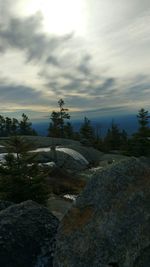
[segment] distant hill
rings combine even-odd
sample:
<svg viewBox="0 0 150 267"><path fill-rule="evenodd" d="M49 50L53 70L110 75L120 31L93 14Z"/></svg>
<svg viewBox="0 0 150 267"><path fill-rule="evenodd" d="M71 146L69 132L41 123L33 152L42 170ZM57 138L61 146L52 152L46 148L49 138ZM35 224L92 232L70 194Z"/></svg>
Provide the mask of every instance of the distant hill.
<svg viewBox="0 0 150 267"><path fill-rule="evenodd" d="M47 136L49 124L48 122L33 122L32 125L35 130L36 130L39 135L43 136Z"/></svg>
<svg viewBox="0 0 150 267"><path fill-rule="evenodd" d="M137 130L138 126L136 115L119 115L121 116L107 117L103 117L90 119L92 124L99 132L102 137L106 134L107 130L111 125L112 121L118 125L120 129L125 129L127 132L129 136L133 134ZM47 131L49 124L49 122L33 122L33 128L37 131L39 135L44 136L46 136L48 131ZM73 125L75 131L79 131L81 125L83 121L83 120L78 119L80 120L73 120L71 121Z"/></svg>

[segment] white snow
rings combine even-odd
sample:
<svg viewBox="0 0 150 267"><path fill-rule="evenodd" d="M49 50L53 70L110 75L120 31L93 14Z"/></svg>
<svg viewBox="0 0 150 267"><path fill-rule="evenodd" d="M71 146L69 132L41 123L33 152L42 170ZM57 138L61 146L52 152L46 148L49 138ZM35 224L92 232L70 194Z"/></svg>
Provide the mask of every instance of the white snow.
<svg viewBox="0 0 150 267"><path fill-rule="evenodd" d="M77 195L64 194L66 195L62 196L67 199L69 199L75 201L77 197Z"/></svg>
<svg viewBox="0 0 150 267"><path fill-rule="evenodd" d="M37 165L42 166L46 166L55 167L56 166L55 162L48 162L44 163L40 163Z"/></svg>
<svg viewBox="0 0 150 267"><path fill-rule="evenodd" d="M57 147L56 146L56 151L64 152L64 153L69 155L70 156L75 160L82 162L87 165L88 163L88 162L84 156L78 152L74 150L69 148ZM33 150L29 151L30 153L35 152L50 152L51 150L51 148L49 147L43 147L45 148L40 148ZM0 161L3 161L5 156L8 154L6 153L0 153ZM49 166L53 164L50 162L48 162L47 165L49 165ZM14 152L13 154L16 156L16 155Z"/></svg>
<svg viewBox="0 0 150 267"><path fill-rule="evenodd" d="M5 156L8 154L6 153L0 153L0 161L3 161Z"/></svg>
<svg viewBox="0 0 150 267"><path fill-rule="evenodd" d="M73 158L78 161L81 161L85 163L86 164L88 164L88 162L85 157L78 152L74 150L69 148L57 147L56 146L56 151L64 152L64 153L69 155ZM51 148L50 147L46 147L44 148L40 148L30 151L31 152L50 152L51 150Z"/></svg>
<svg viewBox="0 0 150 267"><path fill-rule="evenodd" d="M78 152L72 149L68 148L62 148L59 147L55 149L58 151L61 151L69 155L73 158L78 161L82 161L86 164L88 164L88 162L83 155L82 155Z"/></svg>
<svg viewBox="0 0 150 267"><path fill-rule="evenodd" d="M45 148L40 148L33 150L29 151L30 153L35 152L50 152L51 150L51 148L49 147L43 147Z"/></svg>

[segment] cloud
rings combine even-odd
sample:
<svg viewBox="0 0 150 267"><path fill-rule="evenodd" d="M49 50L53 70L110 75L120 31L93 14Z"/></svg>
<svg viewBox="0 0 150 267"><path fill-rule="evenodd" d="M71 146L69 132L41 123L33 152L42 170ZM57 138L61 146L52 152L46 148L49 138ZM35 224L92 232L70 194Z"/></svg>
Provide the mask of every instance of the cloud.
<svg viewBox="0 0 150 267"><path fill-rule="evenodd" d="M124 96L131 100L135 102L136 101L143 101L143 103L146 102L144 103L148 102L148 100L150 93L150 78L147 76L140 75L136 77L135 77L126 88L124 92Z"/></svg>
<svg viewBox="0 0 150 267"><path fill-rule="evenodd" d="M98 75L92 67L92 56L89 54L85 54L80 58L75 66L71 64L69 70L66 66L66 68L61 68L52 74L48 74L47 70L40 73L41 76L45 78L47 82L45 84L51 91L62 96L67 94L68 95L72 96L70 95L85 96L91 96L91 97L103 95L108 96L106 95L112 94L116 92L117 83L117 79L112 77L100 75ZM59 66L62 64L63 59L61 59L62 61L59 62ZM68 61L69 63L69 58Z"/></svg>
<svg viewBox="0 0 150 267"><path fill-rule="evenodd" d="M55 57L51 55L54 51L56 51L58 47L65 43L72 38L72 35L70 34L65 35L60 37L47 35L46 34L42 32L42 17L40 13L38 13L34 15L29 17L21 18L10 18L9 22L5 25L1 24L0 33L0 38L1 42L0 47L1 47L1 51L5 51L8 49L16 49L23 50L27 55L27 59L28 61L35 60L44 60L48 63L50 62L56 65L56 61Z"/></svg>
<svg viewBox="0 0 150 267"><path fill-rule="evenodd" d="M87 77L91 72L89 65L91 58L91 56L89 55L85 55L82 59L82 60L78 67L77 67L80 73L81 72L82 73Z"/></svg>
<svg viewBox="0 0 150 267"><path fill-rule="evenodd" d="M34 103L39 99L41 95L35 91L31 88L23 86L16 86L0 85L0 90L1 98L3 102L14 103L26 104L33 103L34 106Z"/></svg>
<svg viewBox="0 0 150 267"><path fill-rule="evenodd" d="M54 103L52 100L48 99L48 96L41 92L31 87L20 85L10 84L6 83L8 82L4 79L0 81L0 89L1 101L2 101L1 105L15 104L16 106L19 105L24 105L30 106L28 105L37 106L42 106L42 105L47 107L51 102L52 104Z"/></svg>
<svg viewBox="0 0 150 267"><path fill-rule="evenodd" d="M150 24L149 9L150 9L149 0L140 0L126 1L122 0L113 2L110 0L93 0L87 0L87 35L78 37L78 33L71 33L66 35L58 36L42 31L43 18L40 12L30 15L23 15L23 7L20 16L17 8L20 2L24 7L26 2L30 2L30 0L16 0L13 4L11 0L0 1L0 7L2 15L0 18L0 46L1 60L5 61L0 68L1 75L5 76L7 79L0 81L0 88L1 98L4 104L8 107L9 103L27 106L32 105L34 110L40 106L47 108L51 105L53 107L57 106L57 100L61 97L75 109L82 110L94 109L100 106L99 112L105 112L105 108L110 112L115 112L115 105L119 112L123 112L119 106L121 106L132 109L144 105L148 106L148 101L150 93L149 66L150 62L148 56L150 51L149 22Z"/></svg>
<svg viewBox="0 0 150 267"><path fill-rule="evenodd" d="M112 96L118 92L118 88L117 81L115 78L109 77L111 78L107 77L109 78L102 79L102 82L101 80L97 86L97 84L90 87L91 88L90 93L90 95L97 96L95 95L100 96L102 93L103 97L105 95L107 98L110 94Z"/></svg>
<svg viewBox="0 0 150 267"><path fill-rule="evenodd" d="M117 92L117 87L118 87L116 79L111 77L100 77L95 80L93 78L94 75L91 71L88 76L88 78L86 77L80 79L72 77L69 77L69 81L66 85L62 86L58 85L58 84L53 87L53 89L57 91L57 88L61 89L62 92L69 94L69 93L72 94L72 93L77 94L83 96L93 96L100 97L101 95L106 96L114 94Z"/></svg>
<svg viewBox="0 0 150 267"><path fill-rule="evenodd" d="M57 57L51 55L49 56L48 57L46 61L46 63L50 64L56 67L59 67L60 65L58 61Z"/></svg>

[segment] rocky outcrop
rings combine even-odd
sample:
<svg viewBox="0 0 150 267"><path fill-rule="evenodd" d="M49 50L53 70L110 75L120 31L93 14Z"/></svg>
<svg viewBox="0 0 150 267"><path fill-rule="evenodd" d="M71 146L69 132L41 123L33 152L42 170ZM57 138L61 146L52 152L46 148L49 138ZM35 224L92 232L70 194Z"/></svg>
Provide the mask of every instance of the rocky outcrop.
<svg viewBox="0 0 150 267"><path fill-rule="evenodd" d="M54 260L54 267L108 267L112 266L119 267L148 267L150 263L150 231L149 233L150 217L149 207L150 205L150 194L149 190L150 182L150 163L143 159L131 158L112 165L97 172L90 181L81 195L71 209L63 219L60 224L57 240L56 250Z"/></svg>
<svg viewBox="0 0 150 267"><path fill-rule="evenodd" d="M57 164L58 166L62 166L67 169L73 170L78 172L79 171L87 169L90 166L99 164L100 161L103 154L103 153L91 147L85 147L81 145L73 145L71 144L67 146L62 146L56 147L57 160Z"/></svg>
<svg viewBox="0 0 150 267"><path fill-rule="evenodd" d="M86 158L86 159L89 163L90 164L96 164L96 163L98 164L104 154L104 153L92 147L88 147L80 145L75 145L71 144L67 146L66 147L74 150L81 154L82 154L82 156Z"/></svg>
<svg viewBox="0 0 150 267"><path fill-rule="evenodd" d="M78 153L77 151L66 148L58 148L58 150L56 150L57 159L54 159L52 155L52 152L48 153L52 156L52 160L57 163L55 164L59 167L71 170L78 171L86 169L89 163L82 155L83 154ZM68 153L71 151L73 153Z"/></svg>
<svg viewBox="0 0 150 267"><path fill-rule="evenodd" d="M8 201L0 200L0 211L4 210L5 209L14 204L13 202Z"/></svg>
<svg viewBox="0 0 150 267"><path fill-rule="evenodd" d="M29 152L36 153L36 160L41 163L51 162L55 162L58 167L64 167L64 168L76 171L87 169L87 167L95 165L98 165L100 161L103 154L103 153L91 147L86 147L77 145L69 145L59 146L55 146L39 148L36 149Z"/></svg>
<svg viewBox="0 0 150 267"><path fill-rule="evenodd" d="M40 147L45 147L55 145L55 146L60 145L68 145L72 144L76 145L80 145L80 142L79 141L71 140L73 139L59 138L48 137L40 136L24 136L22 137L28 141L33 143L35 147L39 148Z"/></svg>
<svg viewBox="0 0 150 267"><path fill-rule="evenodd" d="M13 205L6 209L0 212L0 266L7 267L52 267L53 256L55 244L55 237L58 225L58 219L49 212L48 209L32 201L27 201L20 204Z"/></svg>

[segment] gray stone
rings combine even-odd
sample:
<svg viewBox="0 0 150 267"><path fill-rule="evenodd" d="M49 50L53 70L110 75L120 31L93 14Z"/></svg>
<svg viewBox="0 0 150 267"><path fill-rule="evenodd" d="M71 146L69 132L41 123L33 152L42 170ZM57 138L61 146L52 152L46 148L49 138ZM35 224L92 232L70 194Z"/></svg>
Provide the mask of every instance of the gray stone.
<svg viewBox="0 0 150 267"><path fill-rule="evenodd" d="M48 209L32 201L27 201L20 204L13 205L6 209L0 212L0 266L7 267L52 267L53 256L55 244L55 237L58 225L58 219L49 212Z"/></svg>
<svg viewBox="0 0 150 267"><path fill-rule="evenodd" d="M62 166L67 169L73 170L78 172L79 171L87 169L88 166L90 166L98 164L103 154L103 153L91 147L87 147L76 145L70 145L72 144L65 146L62 147L65 148L73 150L78 153L82 155L81 156L85 158L85 160L81 160L79 156L79 160L76 156L76 159L72 157L68 154L62 153L64 152L57 151L57 162L58 166ZM61 146L60 148L62 148Z"/></svg>
<svg viewBox="0 0 150 267"><path fill-rule="evenodd" d="M150 224L150 194L149 190L150 182L150 164L144 159L131 158L109 166L97 172L92 178L81 195L77 199L71 210L65 216L61 222L58 232L54 262L54 267L107 267L111 266L118 267L146 267L150 266L149 254L150 238L149 226Z"/></svg>
<svg viewBox="0 0 150 267"><path fill-rule="evenodd" d="M1 211L7 208L12 205L14 205L14 203L9 201L0 200L0 211Z"/></svg>

